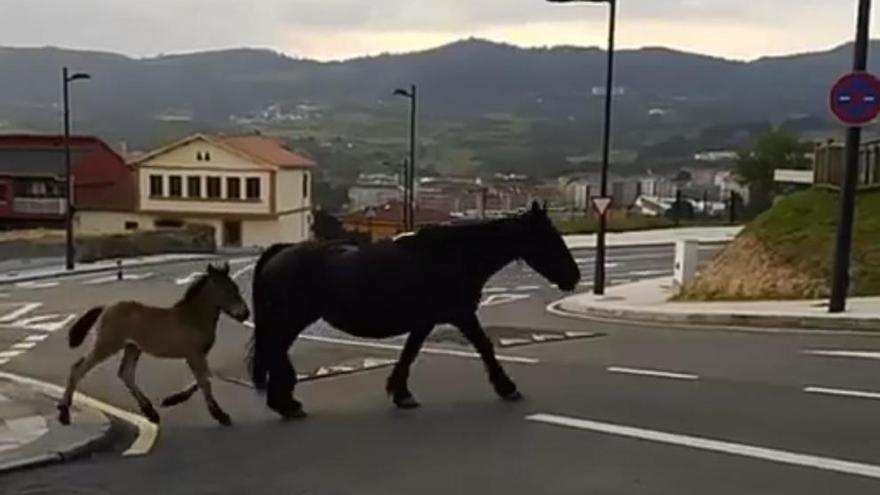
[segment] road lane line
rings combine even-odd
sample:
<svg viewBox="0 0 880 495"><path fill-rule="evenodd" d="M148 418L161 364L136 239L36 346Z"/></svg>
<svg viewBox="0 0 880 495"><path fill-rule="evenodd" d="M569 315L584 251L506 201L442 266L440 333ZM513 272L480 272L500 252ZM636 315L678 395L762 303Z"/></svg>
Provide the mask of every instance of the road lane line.
<svg viewBox="0 0 880 495"><path fill-rule="evenodd" d="M512 290L519 291L531 291L540 290L542 286L538 285L519 285L521 286L517 286Z"/></svg>
<svg viewBox="0 0 880 495"><path fill-rule="evenodd" d="M234 280L238 279L239 277L252 270L255 268L255 263L252 263L238 270L231 275L231 278Z"/></svg>
<svg viewBox="0 0 880 495"><path fill-rule="evenodd" d="M655 442L720 453L752 458L772 462L871 478L880 479L880 466L857 462L750 445L648 429L549 414L534 414L526 417L526 420L536 422Z"/></svg>
<svg viewBox="0 0 880 495"><path fill-rule="evenodd" d="M10 348L13 350L27 350L31 349L37 345L37 343L35 342L22 341L15 344Z"/></svg>
<svg viewBox="0 0 880 495"><path fill-rule="evenodd" d="M18 356L24 353L24 351L18 350L10 350L6 351L0 352L0 358L13 358Z"/></svg>
<svg viewBox="0 0 880 495"><path fill-rule="evenodd" d="M880 393L876 392L843 389L809 386L802 389L806 393L819 394L826 395L858 398L871 399L876 399L880 400Z"/></svg>
<svg viewBox="0 0 880 495"><path fill-rule="evenodd" d="M46 334L37 334L39 335L34 335L28 336L25 340L25 341L30 342L40 342L46 339L50 335Z"/></svg>
<svg viewBox="0 0 880 495"><path fill-rule="evenodd" d="M611 373L625 374L663 378L686 380L698 380L700 376L693 374L645 369L612 366L605 369Z"/></svg>
<svg viewBox="0 0 880 495"><path fill-rule="evenodd" d="M399 351L403 349L403 345L374 342L308 335L299 335L300 339L331 344L345 345L359 347ZM475 352L462 351L450 349L431 347L423 347L420 352L430 354L481 359L481 356ZM541 361L535 358L516 356L496 355L497 361L522 364L537 364ZM249 321L244 323L247 326L253 328L253 323Z"/></svg>
<svg viewBox="0 0 880 495"><path fill-rule="evenodd" d="M860 351L838 350L804 350L803 353L808 355L826 357L856 358L869 359L880 359L880 352L876 351Z"/></svg>
<svg viewBox="0 0 880 495"><path fill-rule="evenodd" d="M159 433L159 427L143 417L95 399L80 392L75 392L73 399L74 406L92 408L131 424L137 428L138 432L137 439L121 454L125 456L138 456L147 454L154 445ZM6 372L0 371L0 377L17 383L35 388L57 400L61 398L64 392L64 388L57 385L32 378Z"/></svg>
<svg viewBox="0 0 880 495"><path fill-rule="evenodd" d="M28 303L14 311L4 315L0 317L0 323L5 323L12 322L16 320L21 316L29 312L42 306L42 303Z"/></svg>

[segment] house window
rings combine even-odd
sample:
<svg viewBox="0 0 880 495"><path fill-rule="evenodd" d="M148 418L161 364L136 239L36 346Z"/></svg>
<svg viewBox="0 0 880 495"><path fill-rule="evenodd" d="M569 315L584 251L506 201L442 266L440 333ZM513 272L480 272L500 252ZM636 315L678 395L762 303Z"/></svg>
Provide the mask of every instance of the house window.
<svg viewBox="0 0 880 495"><path fill-rule="evenodd" d="M207 194L208 198L221 198L221 181L219 177L207 177Z"/></svg>
<svg viewBox="0 0 880 495"><path fill-rule="evenodd" d="M202 194L201 189L201 177L197 176L188 176L187 179L187 196L190 198L201 198Z"/></svg>
<svg viewBox="0 0 880 495"><path fill-rule="evenodd" d="M227 177L227 192L226 197L229 199L241 199L241 183L240 178L236 177Z"/></svg>
<svg viewBox="0 0 880 495"><path fill-rule="evenodd" d="M246 195L247 199L259 199L261 195L261 189L260 178L252 177L246 179Z"/></svg>
<svg viewBox="0 0 880 495"><path fill-rule="evenodd" d="M162 175L150 175L149 181L150 187L150 197L160 197L164 196L164 183Z"/></svg>
<svg viewBox="0 0 880 495"><path fill-rule="evenodd" d="M197 161L202 161L203 159L202 153L201 152L197 152L196 157Z"/></svg>
<svg viewBox="0 0 880 495"><path fill-rule="evenodd" d="M210 152L205 152L204 156L204 160L207 161L211 161L211 156Z"/></svg>
<svg viewBox="0 0 880 495"><path fill-rule="evenodd" d="M303 176L302 186L302 190L303 198L307 199L309 195L309 176L306 172Z"/></svg>
<svg viewBox="0 0 880 495"><path fill-rule="evenodd" d="M169 176L169 197L182 197L182 177L177 175Z"/></svg>
<svg viewBox="0 0 880 495"><path fill-rule="evenodd" d="M125 230L136 230L140 227L139 226L138 222L130 221L126 221L125 223L124 221L124 226Z"/></svg>

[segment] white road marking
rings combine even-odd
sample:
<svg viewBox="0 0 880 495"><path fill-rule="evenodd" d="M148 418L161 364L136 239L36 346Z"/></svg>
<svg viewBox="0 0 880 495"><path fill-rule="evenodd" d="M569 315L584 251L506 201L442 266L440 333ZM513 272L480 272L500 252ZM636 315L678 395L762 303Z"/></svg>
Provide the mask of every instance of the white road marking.
<svg viewBox="0 0 880 495"><path fill-rule="evenodd" d="M1 359L0 360L0 366L1 366L6 364L11 360L7 358L3 358Z"/></svg>
<svg viewBox="0 0 880 495"><path fill-rule="evenodd" d="M125 456L146 455L152 448L158 436L159 430L158 426L150 422L145 418L103 402L76 391L73 398L74 404L79 407L88 407L96 409L134 425L138 430L138 434L135 440L121 455ZM6 372L0 372L0 377L12 381L35 388L56 399L60 399L64 391L64 388L54 384L27 377Z"/></svg>
<svg viewBox="0 0 880 495"><path fill-rule="evenodd" d="M530 339L524 338L501 338L498 343L502 346L508 346L528 344L532 342Z"/></svg>
<svg viewBox="0 0 880 495"><path fill-rule="evenodd" d="M521 300L530 298L532 296L521 294L494 294L489 296L483 301L479 305L483 307L509 303Z"/></svg>
<svg viewBox="0 0 880 495"><path fill-rule="evenodd" d="M393 350L397 351L402 350L403 345L389 344L374 342L308 335L300 335L300 339L326 343L378 349ZM479 354L475 352L461 351L450 349L430 347L423 347L420 352L430 354L471 358L481 358ZM496 355L498 361L523 364L537 364L541 361L535 358L515 356ZM253 323L249 321L244 323L247 326L253 328Z"/></svg>
<svg viewBox="0 0 880 495"><path fill-rule="evenodd" d="M828 357L854 358L871 359L880 359L880 352L876 351L860 351L838 350L804 350L803 353L808 355Z"/></svg>
<svg viewBox="0 0 880 495"><path fill-rule="evenodd" d="M35 342L31 342L24 341L14 344L11 348L11 349L16 350L27 350L31 349L37 345L37 343Z"/></svg>
<svg viewBox="0 0 880 495"><path fill-rule="evenodd" d="M6 323L14 321L23 315L29 312L42 306L42 303L25 303L22 307L18 309L0 317L0 323Z"/></svg>
<svg viewBox="0 0 880 495"><path fill-rule="evenodd" d="M203 274L203 272L193 272L186 276L175 279L175 285L188 285L193 282Z"/></svg>
<svg viewBox="0 0 880 495"><path fill-rule="evenodd" d="M29 281L25 282L20 282L15 284L16 287L26 289L35 289L56 287L56 286L60 285L60 281Z"/></svg>
<svg viewBox="0 0 880 495"><path fill-rule="evenodd" d="M490 293L503 293L508 291L508 289L503 287L488 287L483 289L483 292Z"/></svg>
<svg viewBox="0 0 880 495"><path fill-rule="evenodd" d="M18 356L24 353L24 351L18 350L7 350L9 351L4 351L0 352L0 358L13 358Z"/></svg>
<svg viewBox="0 0 880 495"><path fill-rule="evenodd" d="M65 315L53 314L32 317L17 321L11 324L11 326L33 330L37 330L49 332L54 332L65 327L76 318L76 314L67 314ZM46 321L48 320L55 320L53 321Z"/></svg>
<svg viewBox="0 0 880 495"><path fill-rule="evenodd" d="M802 389L807 393L818 394L847 397L869 399L876 399L880 400L880 393L876 392L853 390L831 388L821 387L809 386Z"/></svg>
<svg viewBox="0 0 880 495"><path fill-rule="evenodd" d="M258 258L253 256L247 256L249 257L244 257L236 258L228 260L229 265L234 265L246 263L251 263L253 262Z"/></svg>
<svg viewBox="0 0 880 495"><path fill-rule="evenodd" d="M880 466L863 463L799 453L725 441L621 425L548 414L533 414L525 418L530 421L590 431L708 451L758 459L777 463L798 466L859 476L880 479Z"/></svg>
<svg viewBox="0 0 880 495"><path fill-rule="evenodd" d="M99 285L106 284L118 281L118 277L115 273L111 275L104 276L81 282L85 285ZM136 281L145 280L151 278L155 275L153 272L145 272L147 273L133 274L123 274L122 281Z"/></svg>
<svg viewBox="0 0 880 495"><path fill-rule="evenodd" d="M531 291L540 290L542 286L536 285L520 285L522 286L517 286L512 290L521 291Z"/></svg>
<svg viewBox="0 0 880 495"><path fill-rule="evenodd" d="M366 369L373 368L390 365L396 363L396 359L372 358L364 358L362 363L362 367Z"/></svg>
<svg viewBox="0 0 880 495"><path fill-rule="evenodd" d="M581 331L566 331L564 333L567 338L578 338L596 336L595 332Z"/></svg>
<svg viewBox="0 0 880 495"><path fill-rule="evenodd" d="M668 274L674 272L671 269L667 270L642 270L629 272L630 275L640 277L648 277L658 275L663 275Z"/></svg>
<svg viewBox="0 0 880 495"><path fill-rule="evenodd" d="M96 285L105 284L117 281L117 275L107 275L109 276L104 276L88 280L81 282L85 285Z"/></svg>
<svg viewBox="0 0 880 495"><path fill-rule="evenodd" d="M0 452L18 448L36 440L48 432L48 425L45 418L40 414L12 419L5 421L6 425L5 429L0 429Z"/></svg>
<svg viewBox="0 0 880 495"><path fill-rule="evenodd" d="M566 336L559 334L544 334L532 333L531 338L536 342L540 342L553 341L564 340Z"/></svg>
<svg viewBox="0 0 880 495"><path fill-rule="evenodd" d="M252 263L238 270L231 275L231 277L233 280L237 279L241 276L255 268L255 263Z"/></svg>
<svg viewBox="0 0 880 495"><path fill-rule="evenodd" d="M46 339L50 335L46 334L37 334L39 335L34 335L28 336L25 340L25 341L30 342L40 342Z"/></svg>
<svg viewBox="0 0 880 495"><path fill-rule="evenodd" d="M605 369L611 373L625 374L663 378L686 380L697 380L700 376L693 374L682 373L657 370L656 370L612 366Z"/></svg>

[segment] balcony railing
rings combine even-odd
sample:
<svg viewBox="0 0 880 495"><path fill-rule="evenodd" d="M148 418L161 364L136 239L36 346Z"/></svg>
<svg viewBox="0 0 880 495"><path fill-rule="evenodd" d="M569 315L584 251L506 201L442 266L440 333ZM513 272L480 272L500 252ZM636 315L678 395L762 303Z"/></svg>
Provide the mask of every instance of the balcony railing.
<svg viewBox="0 0 880 495"><path fill-rule="evenodd" d="M13 199L13 211L19 214L42 215L63 215L65 212L65 202L64 198L35 198L17 197Z"/></svg>

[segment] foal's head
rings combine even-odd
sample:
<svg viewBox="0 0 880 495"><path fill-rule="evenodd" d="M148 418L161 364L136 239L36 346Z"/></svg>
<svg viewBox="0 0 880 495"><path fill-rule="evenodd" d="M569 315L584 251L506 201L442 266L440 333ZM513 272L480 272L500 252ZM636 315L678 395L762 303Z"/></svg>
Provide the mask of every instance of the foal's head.
<svg viewBox="0 0 880 495"><path fill-rule="evenodd" d="M245 321L251 316L247 305L241 295L237 285L229 274L230 268L227 262L221 267L219 268L209 264L203 280L197 283L204 284L202 289L209 298L222 312L239 321Z"/></svg>
<svg viewBox="0 0 880 495"><path fill-rule="evenodd" d="M537 202L533 202L531 209L519 217L516 221L520 228L520 244L519 257L533 269L564 291L573 291L580 279L580 270L561 236L547 214L546 207L539 206Z"/></svg>

